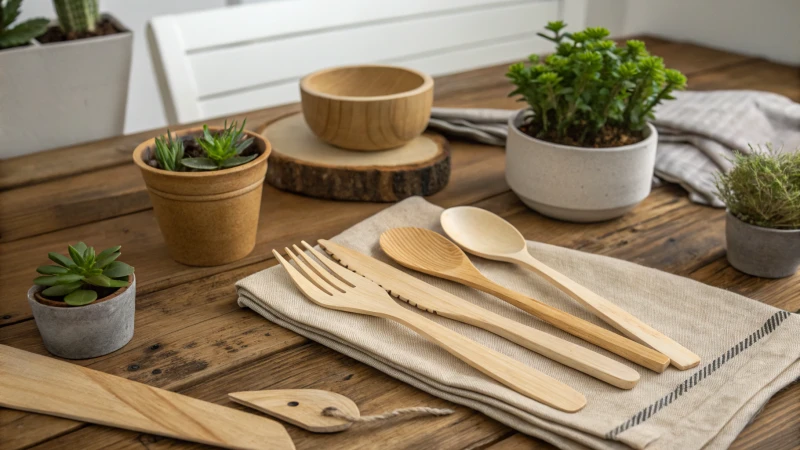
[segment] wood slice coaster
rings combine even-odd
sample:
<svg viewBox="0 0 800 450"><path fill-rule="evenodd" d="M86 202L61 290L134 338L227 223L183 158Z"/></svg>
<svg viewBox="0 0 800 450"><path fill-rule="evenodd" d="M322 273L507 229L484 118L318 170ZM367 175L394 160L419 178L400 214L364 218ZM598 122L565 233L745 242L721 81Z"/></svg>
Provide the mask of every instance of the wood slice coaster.
<svg viewBox="0 0 800 450"><path fill-rule="evenodd" d="M279 189L319 198L356 201L381 202L394 202L415 195L431 195L441 190L448 183L451 169L449 145L441 135L426 133L402 147L388 150L367 152L344 150L325 143L314 135L305 122L301 113L279 118L264 125L259 132L273 144L266 177L269 184Z"/></svg>

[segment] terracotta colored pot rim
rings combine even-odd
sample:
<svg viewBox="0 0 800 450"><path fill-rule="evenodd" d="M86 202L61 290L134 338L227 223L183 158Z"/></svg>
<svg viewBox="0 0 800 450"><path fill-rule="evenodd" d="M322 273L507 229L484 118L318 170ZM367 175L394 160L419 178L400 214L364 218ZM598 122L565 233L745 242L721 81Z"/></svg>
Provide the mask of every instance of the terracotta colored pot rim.
<svg viewBox="0 0 800 450"><path fill-rule="evenodd" d="M509 119L508 125L512 131L525 138L542 144L550 147L576 151L605 152L618 152L635 150L639 148L651 145L653 141L657 140L657 131L651 123L647 123L648 136L644 139L638 142L624 146L595 148L591 147L572 146L554 143L532 137L526 133L519 129L523 115L529 110L523 109Z"/></svg>
<svg viewBox="0 0 800 450"><path fill-rule="evenodd" d="M433 88L434 81L430 75L411 69L399 66L372 64L363 64L361 65L355 65L335 67L321 70L307 75L301 79L300 84L301 90L318 97L335 100L358 102L367 102L397 99L412 96L424 92ZM393 94L378 96L345 96L330 94L314 89L309 86L310 80L314 77L331 72L356 68L383 68L410 73L419 76L422 80L422 84L414 89Z"/></svg>
<svg viewBox="0 0 800 450"><path fill-rule="evenodd" d="M133 155L133 159L136 165L142 170L156 174L179 178L184 178L188 179L197 178L208 178L223 174L229 174L244 171L265 161L269 156L271 152L271 143L259 134L244 129L247 136L259 141L263 142L264 151L255 159L245 164L221 170L192 172L175 172L154 168L145 162L143 156L144 152L155 145L155 137L149 139L139 144L135 149ZM179 130L172 134L177 137L182 137L204 131L202 126ZM209 127L210 131L215 132L223 130L223 127Z"/></svg>
<svg viewBox="0 0 800 450"><path fill-rule="evenodd" d="M129 289L132 283L134 275L133 274L128 276L128 285L118 289L111 294L86 305L76 306L67 305L65 302L61 302L50 300L41 295L41 291L45 289L37 290L34 294L35 300L41 304L46 306L60 308L80 308L84 306L88 306L98 304L114 299Z"/></svg>
<svg viewBox="0 0 800 450"><path fill-rule="evenodd" d="M759 230L765 232L773 233L778 234L800 234L800 228L796 229L781 229L764 227L751 224L740 219L729 210L726 209L726 213L728 217L748 227Z"/></svg>

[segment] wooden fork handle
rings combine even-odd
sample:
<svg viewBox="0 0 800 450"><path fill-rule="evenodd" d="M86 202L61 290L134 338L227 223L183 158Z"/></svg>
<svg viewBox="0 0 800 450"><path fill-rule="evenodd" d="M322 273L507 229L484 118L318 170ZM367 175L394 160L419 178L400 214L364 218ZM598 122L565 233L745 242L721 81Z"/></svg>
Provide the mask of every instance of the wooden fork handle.
<svg viewBox="0 0 800 450"><path fill-rule="evenodd" d="M548 323L564 331L607 350L635 363L659 373L663 372L670 363L670 359L664 355L632 340L565 312L540 302L497 284L485 278L476 282L464 281L468 285L496 296Z"/></svg>
<svg viewBox="0 0 800 450"><path fill-rule="evenodd" d="M557 409L567 412L576 412L585 406L586 400L582 394L565 384L492 349L481 345L449 329L399 306L391 309L391 313L380 314L386 318L396 321L412 329L424 337L484 374L523 395Z"/></svg>
<svg viewBox="0 0 800 450"><path fill-rule="evenodd" d="M651 327L623 309L532 257L525 251L519 261L522 265L541 276L580 303L604 321L633 340L649 346L670 358L672 365L681 370L686 370L697 366L700 362L700 357L670 338Z"/></svg>

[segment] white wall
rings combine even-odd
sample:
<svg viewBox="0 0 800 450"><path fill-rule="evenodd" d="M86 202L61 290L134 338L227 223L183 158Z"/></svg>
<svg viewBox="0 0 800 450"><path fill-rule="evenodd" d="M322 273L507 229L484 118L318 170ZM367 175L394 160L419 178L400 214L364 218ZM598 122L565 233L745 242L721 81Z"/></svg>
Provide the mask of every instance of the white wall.
<svg viewBox="0 0 800 450"><path fill-rule="evenodd" d="M128 134L165 126L167 122L151 60L145 34L145 25L151 17L167 14L226 6L226 0L100 0L101 11L112 15L134 32L134 44L124 132ZM53 19L55 15L51 0L25 0L22 5L22 18L42 16Z"/></svg>
<svg viewBox="0 0 800 450"><path fill-rule="evenodd" d="M590 26L607 26L615 36L639 34L649 34L676 40L693 42L703 45L764 58L792 65L800 65L800 0L590 0L589 5L588 22Z"/></svg>

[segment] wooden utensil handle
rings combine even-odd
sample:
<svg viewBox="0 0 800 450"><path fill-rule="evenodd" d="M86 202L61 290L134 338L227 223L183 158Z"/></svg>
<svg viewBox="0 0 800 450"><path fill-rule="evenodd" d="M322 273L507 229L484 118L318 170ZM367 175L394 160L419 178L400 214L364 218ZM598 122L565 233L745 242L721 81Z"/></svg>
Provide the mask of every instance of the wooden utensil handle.
<svg viewBox="0 0 800 450"><path fill-rule="evenodd" d="M664 335L621 308L557 271L542 263L530 255L526 250L519 261L522 265L541 276L577 301L607 323L633 340L649 346L670 358L672 364L682 371L697 366L700 361L700 357L670 338Z"/></svg>
<svg viewBox="0 0 800 450"><path fill-rule="evenodd" d="M490 377L521 394L554 408L567 412L575 412L585 407L586 401L584 396L569 386L507 356L479 344L447 328L398 306L387 318L394 320L410 328L455 356Z"/></svg>
<svg viewBox="0 0 800 450"><path fill-rule="evenodd" d="M625 358L635 363L659 373L663 372L670 363L670 358L656 351L601 327L506 288L482 276L480 280L462 280L465 284L496 296L558 328L584 340Z"/></svg>
<svg viewBox="0 0 800 450"><path fill-rule="evenodd" d="M486 310L481 317L471 314L466 318L462 318L461 321L477 326L560 363L617 387L624 389L633 389L641 378L637 371L623 364L589 349L490 312ZM442 314L447 317L450 315Z"/></svg>

